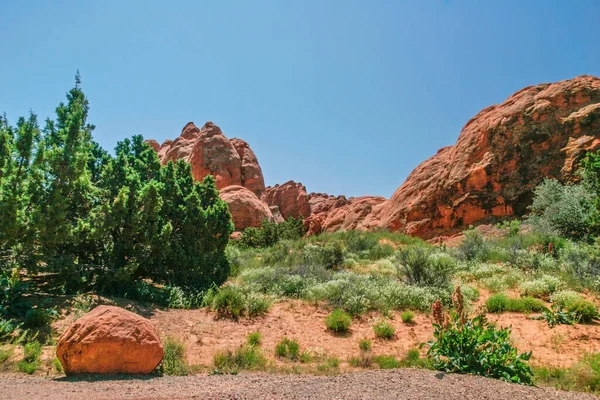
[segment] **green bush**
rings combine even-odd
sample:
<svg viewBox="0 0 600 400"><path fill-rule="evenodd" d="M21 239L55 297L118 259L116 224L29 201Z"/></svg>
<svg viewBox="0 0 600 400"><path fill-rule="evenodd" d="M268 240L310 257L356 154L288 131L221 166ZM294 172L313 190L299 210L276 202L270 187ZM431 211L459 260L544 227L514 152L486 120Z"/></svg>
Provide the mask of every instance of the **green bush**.
<svg viewBox="0 0 600 400"><path fill-rule="evenodd" d="M538 278L522 282L520 286L520 289L523 295L535 297L540 298L544 298L549 296L553 293L560 290L566 288L566 283L559 278L553 275L544 275Z"/></svg>
<svg viewBox="0 0 600 400"><path fill-rule="evenodd" d="M379 368L384 369L391 369L400 368L403 364L393 356L387 355L380 355L375 357L374 358L374 362Z"/></svg>
<svg viewBox="0 0 600 400"><path fill-rule="evenodd" d="M164 355L161 368L163 373L167 375L183 376L188 374L189 370L185 360L185 345L180 341L171 337L167 337L164 343Z"/></svg>
<svg viewBox="0 0 600 400"><path fill-rule="evenodd" d="M23 359L19 362L17 366L19 371L29 374L33 374L37 370L39 366L39 359L41 355L42 351L42 347L40 343L35 341L24 344L24 354Z"/></svg>
<svg viewBox="0 0 600 400"><path fill-rule="evenodd" d="M366 339L361 339L359 342L359 349L362 351L370 351L372 347L372 343L371 340L364 338Z"/></svg>
<svg viewBox="0 0 600 400"><path fill-rule="evenodd" d="M490 252L490 246L484 239L482 234L474 227L463 232L464 237L459 246L458 247L458 252L467 260L473 260L486 261Z"/></svg>
<svg viewBox="0 0 600 400"><path fill-rule="evenodd" d="M537 312L545 310L544 303L538 299L530 297L514 298L510 298L504 294L500 293L499 294L495 294L489 297L486 302L486 307L488 311L492 313L513 312L523 312L528 313L533 312Z"/></svg>
<svg viewBox="0 0 600 400"><path fill-rule="evenodd" d="M457 265L452 258L444 255L433 255L430 250L420 247L412 246L399 251L397 257L397 268L400 275L403 276L408 284L426 287L433 287L446 288L449 286L451 275Z"/></svg>
<svg viewBox="0 0 600 400"><path fill-rule="evenodd" d="M325 321L327 329L336 333L345 333L349 330L352 320L351 316L339 309L335 309L332 313L328 315Z"/></svg>
<svg viewBox="0 0 600 400"><path fill-rule="evenodd" d="M240 370L259 370L264 368L267 361L259 347L255 346L242 346L234 351L230 351L220 352L214 355L213 360L215 368L214 373L228 373L235 374Z"/></svg>
<svg viewBox="0 0 600 400"><path fill-rule="evenodd" d="M445 316L440 301L436 302L432 308L434 323L434 339L427 344L429 347L428 354L432 359L434 368L443 371L457 373L468 373L490 377L516 383L532 384L532 371L526 362L531 358L531 353L519 354L510 341L510 328L497 329L493 325L488 323L483 314L469 319L464 309L464 301L458 287L453 295L454 311Z"/></svg>
<svg viewBox="0 0 600 400"><path fill-rule="evenodd" d="M600 318L597 307L589 301L582 299L568 302L565 306L567 312L570 312L575 314L578 320L584 323L590 323L594 320Z"/></svg>
<svg viewBox="0 0 600 400"><path fill-rule="evenodd" d="M564 237L583 238L590 234L592 221L597 219L598 211L594 205L594 193L584 184L570 185L563 185L555 179L546 179L534 189L534 200L530 207L531 213L527 221L542 233L557 234Z"/></svg>
<svg viewBox="0 0 600 400"><path fill-rule="evenodd" d="M579 362L568 368L553 368L541 367L535 368L535 372L536 384L547 386L553 386L561 390L565 390L588 391L594 393L600 393L600 353L588 354Z"/></svg>
<svg viewBox="0 0 600 400"><path fill-rule="evenodd" d="M260 346L262 342L262 334L258 331L254 332L252 332L248 334L247 339L247 344L251 346Z"/></svg>
<svg viewBox="0 0 600 400"><path fill-rule="evenodd" d="M405 323L409 324L413 323L414 317L415 316L414 312L410 311L411 310L407 310L401 313L401 320Z"/></svg>
<svg viewBox="0 0 600 400"><path fill-rule="evenodd" d="M244 297L245 306L247 313L248 317L252 318L262 316L267 314L272 304L271 300L267 297L256 293L249 293Z"/></svg>
<svg viewBox="0 0 600 400"><path fill-rule="evenodd" d="M237 320L244 315L245 307L244 297L238 288L234 286L225 286L219 290L214 297L212 303L213 310L216 311L218 317L223 318L230 318L234 320Z"/></svg>
<svg viewBox="0 0 600 400"><path fill-rule="evenodd" d="M282 240L295 240L301 238L307 232L302 219L296 219L292 217L281 223L276 223L265 220L262 223L260 228L249 227L244 230L240 239L240 243L244 246L258 248L263 248L272 246Z"/></svg>
<svg viewBox="0 0 600 400"><path fill-rule="evenodd" d="M49 308L31 308L26 312L25 317L25 327L30 328L39 328L48 327L53 320L58 317L58 313L55 309Z"/></svg>
<svg viewBox="0 0 600 400"><path fill-rule="evenodd" d="M334 241L335 242L328 243L323 246L313 244L309 244L305 246L302 252L302 257L305 264L308 265L322 266L329 269L340 267L344 264L344 252L340 242Z"/></svg>
<svg viewBox="0 0 600 400"><path fill-rule="evenodd" d="M287 358L293 361L297 361L299 359L300 351L300 347L298 341L294 339L290 339L285 336L281 341L276 344L275 349L275 356L282 358Z"/></svg>
<svg viewBox="0 0 600 400"><path fill-rule="evenodd" d="M373 327L374 332L376 336L376 337L384 339L390 339L394 337L395 333L395 328L389 323L385 321L378 321Z"/></svg>

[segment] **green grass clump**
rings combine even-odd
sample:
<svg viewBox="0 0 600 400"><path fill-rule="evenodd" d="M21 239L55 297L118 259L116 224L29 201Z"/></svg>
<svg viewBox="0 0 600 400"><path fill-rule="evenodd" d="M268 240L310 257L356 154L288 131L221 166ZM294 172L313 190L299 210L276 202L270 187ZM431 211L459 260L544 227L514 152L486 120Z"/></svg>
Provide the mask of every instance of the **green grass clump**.
<svg viewBox="0 0 600 400"><path fill-rule="evenodd" d="M328 375L335 374L339 373L339 366L340 362L338 358L334 357L330 357L323 363L318 365L317 367L317 371L319 374Z"/></svg>
<svg viewBox="0 0 600 400"><path fill-rule="evenodd" d="M359 349L364 352L369 351L370 351L372 347L372 344L371 340L364 338L366 339L361 339L359 342Z"/></svg>
<svg viewBox="0 0 600 400"><path fill-rule="evenodd" d="M572 390L596 393L600 393L600 353L586 355L583 360L568 368L538 367L534 368L534 377L536 385L544 385L553 386L558 389L565 390Z"/></svg>
<svg viewBox="0 0 600 400"><path fill-rule="evenodd" d="M14 352L14 348L13 346L9 346L9 347L0 349L0 363L4 363L6 361L11 357Z"/></svg>
<svg viewBox="0 0 600 400"><path fill-rule="evenodd" d="M267 362L259 347L255 346L242 346L234 351L226 351L215 354L213 358L215 369L212 373L225 373L236 374L240 370L259 370L264 368Z"/></svg>
<svg viewBox="0 0 600 400"><path fill-rule="evenodd" d="M167 337L164 344L164 356L162 362L162 372L167 375L182 376L186 375L190 372L185 361L185 345L180 341L171 337Z"/></svg>
<svg viewBox="0 0 600 400"><path fill-rule="evenodd" d="M262 334L259 331L248 333L247 340L248 345L253 346L260 346L262 343Z"/></svg>
<svg viewBox="0 0 600 400"><path fill-rule="evenodd" d="M25 344L24 349L24 353L23 360L20 361L17 366L19 371L29 374L33 374L37 370L39 366L39 360L42 351L42 347L40 343L35 341Z"/></svg>
<svg viewBox="0 0 600 400"><path fill-rule="evenodd" d="M229 318L237 321L241 317L242 317L245 311L245 304L243 296L239 289L234 286L225 286L219 290L214 296L212 300L212 309L216 312L218 317L223 318Z"/></svg>
<svg viewBox="0 0 600 400"><path fill-rule="evenodd" d="M401 313L401 320L405 323L410 324L414 322L414 316L415 316L414 312L410 311L411 310L407 310Z"/></svg>
<svg viewBox="0 0 600 400"><path fill-rule="evenodd" d="M300 347L298 341L294 339L290 339L285 336L281 341L276 344L275 349L275 354L277 357L291 359L289 360L296 361L299 359L300 351Z"/></svg>
<svg viewBox="0 0 600 400"><path fill-rule="evenodd" d="M352 321L352 319L350 315L339 309L335 309L331 314L329 314L325 321L327 329L336 333L344 333L348 332Z"/></svg>
<svg viewBox="0 0 600 400"><path fill-rule="evenodd" d="M395 333L395 328L389 323L385 321L378 321L373 327L374 332L376 336L376 337L384 339L390 339L394 337Z"/></svg>
<svg viewBox="0 0 600 400"><path fill-rule="evenodd" d="M544 303L538 299L530 297L515 298L511 298L502 293L498 293L491 296L487 299L486 304L487 310L492 313L513 312L525 312L523 313L539 312L545 310Z"/></svg>
<svg viewBox="0 0 600 400"><path fill-rule="evenodd" d="M389 369L400 368L403 364L393 356L389 355L379 355L374 358L374 362L379 368L384 369Z"/></svg>
<svg viewBox="0 0 600 400"><path fill-rule="evenodd" d="M54 358L53 363L54 370L58 373L62 374L64 371L63 367L59 359L58 358Z"/></svg>

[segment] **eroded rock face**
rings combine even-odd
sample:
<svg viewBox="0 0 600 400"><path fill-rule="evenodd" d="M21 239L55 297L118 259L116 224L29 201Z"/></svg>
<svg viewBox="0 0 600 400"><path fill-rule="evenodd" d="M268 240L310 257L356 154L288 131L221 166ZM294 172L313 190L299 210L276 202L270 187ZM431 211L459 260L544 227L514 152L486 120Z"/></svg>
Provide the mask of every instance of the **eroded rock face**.
<svg viewBox="0 0 600 400"><path fill-rule="evenodd" d="M281 185L278 184L272 187L267 188L262 198L269 206L277 206L283 218L287 219L291 217L297 218L301 217L305 219L311 215L311 210L305 186L300 183L297 183L293 181L289 181Z"/></svg>
<svg viewBox="0 0 600 400"><path fill-rule="evenodd" d="M220 192L220 197L228 204L236 230L242 230L248 227L259 227L263 220L275 221L271 210L267 204L259 199L255 194L248 189L238 185L224 187Z"/></svg>
<svg viewBox="0 0 600 400"><path fill-rule="evenodd" d="M213 123L209 121L200 129L192 122L185 125L179 137L172 141L168 140L158 147L155 140L146 140L157 152L160 160L163 165L171 161L182 159L191 164L194 180L201 181L209 174L214 175L218 189L233 185L245 186L259 197L264 191L264 179L257 159L254 153L246 142L240 139L229 139L224 136L220 128Z"/></svg>
<svg viewBox="0 0 600 400"><path fill-rule="evenodd" d="M265 185L262 171L255 154L250 147L244 140L236 138L229 139L241 159L241 186L245 187L254 193L259 199L265 191Z"/></svg>
<svg viewBox="0 0 600 400"><path fill-rule="evenodd" d="M532 190L547 176L565 181L573 178L574 168L586 151L600 148L600 79L589 76L581 76L574 79L528 87L514 94L501 104L485 108L464 126L455 145L440 150L436 155L425 161L410 174L404 184L363 224L368 227L382 227L428 238L445 234L490 218L525 214L532 199Z"/></svg>
<svg viewBox="0 0 600 400"><path fill-rule="evenodd" d="M163 349L157 331L150 321L138 315L118 307L108 306L98 306L90 312L77 320L62 334L58 341L57 348L57 355L67 375L82 374L148 374L152 372L163 358Z"/></svg>

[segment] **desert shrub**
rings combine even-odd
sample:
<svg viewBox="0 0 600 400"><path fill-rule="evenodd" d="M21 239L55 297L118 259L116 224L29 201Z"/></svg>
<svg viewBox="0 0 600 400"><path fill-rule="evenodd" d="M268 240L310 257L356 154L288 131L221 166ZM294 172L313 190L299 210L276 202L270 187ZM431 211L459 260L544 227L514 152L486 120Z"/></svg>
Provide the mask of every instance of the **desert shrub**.
<svg viewBox="0 0 600 400"><path fill-rule="evenodd" d="M47 327L54 319L58 317L58 313L56 309L48 307L43 308L32 308L27 311L25 315L25 326L29 328L40 328Z"/></svg>
<svg viewBox="0 0 600 400"><path fill-rule="evenodd" d="M4 270L0 267L0 316L20 316L24 314L28 308L24 301L23 295L28 292L29 285L22 280L21 275L21 271L17 268L15 268Z"/></svg>
<svg viewBox="0 0 600 400"><path fill-rule="evenodd" d="M62 374L64 371L63 367L59 359L55 357L52 362L53 367L56 373Z"/></svg>
<svg viewBox="0 0 600 400"><path fill-rule="evenodd" d="M553 275L542 275L541 277L534 279L522 282L520 286L520 289L523 295L541 298L546 297L559 290L565 289L566 285L564 281L557 277Z"/></svg>
<svg viewBox="0 0 600 400"><path fill-rule="evenodd" d="M161 367L163 373L167 375L183 376L188 374L189 370L185 360L185 347L183 343L175 338L167 337L164 343L164 355Z"/></svg>
<svg viewBox="0 0 600 400"><path fill-rule="evenodd" d="M600 256L597 247L584 244L585 243L576 243L570 242L559 252L560 256L560 261L562 261L567 271L579 281L583 283L586 281L594 278L600 276Z"/></svg>
<svg viewBox="0 0 600 400"><path fill-rule="evenodd" d="M517 236L520 230L521 224L520 220L514 219L516 220L504 221L495 226L499 229L506 230L509 237L510 236Z"/></svg>
<svg viewBox="0 0 600 400"><path fill-rule="evenodd" d="M586 300L576 292L568 290L565 290L554 293L550 298L551 302L562 307L566 312L574 314L575 319L579 322L589 323L598 318L599 316L597 307L591 302Z"/></svg>
<svg viewBox="0 0 600 400"><path fill-rule="evenodd" d="M538 299L530 297L515 298L511 298L501 293L489 297L486 302L486 307L488 311L492 313L513 312L524 312L526 313L542 311L545 309L543 302Z"/></svg>
<svg viewBox="0 0 600 400"><path fill-rule="evenodd" d="M441 302L436 302L432 307L434 334L434 339L427 344L429 348L428 353L432 360L434 368L442 371L460 373L467 373L485 376L517 383L528 384L532 383L532 371L526 362L531 358L531 353L518 354L517 349L510 343L510 328L497 329L494 325L488 323L483 314L472 318L468 317L464 308L464 300L458 286L452 297L454 309L445 316Z"/></svg>
<svg viewBox="0 0 600 400"><path fill-rule="evenodd" d="M248 334L247 339L247 344L250 346L260 346L262 342L262 334L258 331L254 332L252 332Z"/></svg>
<svg viewBox="0 0 600 400"><path fill-rule="evenodd" d="M22 327L22 324L13 319L4 319L0 317L0 344L7 343L14 341L16 335Z"/></svg>
<svg viewBox="0 0 600 400"><path fill-rule="evenodd" d="M457 249L460 255L467 260L475 260L486 261L490 251L490 247L483 237L483 235L474 227L463 232L464 237Z"/></svg>
<svg viewBox="0 0 600 400"><path fill-rule="evenodd" d="M276 356L281 358L285 358L289 359L296 362L299 358L300 352L300 347L298 341L294 339L290 339L285 337L277 343L274 351Z"/></svg>
<svg viewBox="0 0 600 400"><path fill-rule="evenodd" d="M213 298L212 307L219 317L224 318L230 318L236 320L243 316L245 309L245 304L243 295L237 286L223 286Z"/></svg>
<svg viewBox="0 0 600 400"><path fill-rule="evenodd" d="M411 311L409 310L405 310L407 311L402 312L401 316L401 320L405 323L409 324L413 323L415 314Z"/></svg>
<svg viewBox="0 0 600 400"><path fill-rule="evenodd" d="M364 338L366 339L361 339L359 342L359 349L362 351L370 351L372 347L372 343L371 340Z"/></svg>
<svg viewBox="0 0 600 400"><path fill-rule="evenodd" d="M336 309L331 313L327 316L325 322L327 329L336 333L343 333L348 332L352 321L352 317L340 309Z"/></svg>
<svg viewBox="0 0 600 400"><path fill-rule="evenodd" d="M376 336L376 337L384 339L390 339L394 337L395 333L395 329L391 324L387 322L382 320L373 325L373 329Z"/></svg>
<svg viewBox="0 0 600 400"><path fill-rule="evenodd" d="M590 232L591 222L596 219L598 212L594 205L594 195L584 184L570 185L563 185L555 179L546 179L534 189L534 200L530 207L531 213L527 221L539 231L551 234L557 234L564 237L581 238L586 237Z"/></svg>
<svg viewBox="0 0 600 400"><path fill-rule="evenodd" d="M400 368L403 364L393 356L389 355L380 355L375 357L374 357L373 361L379 368L384 369L391 369Z"/></svg>
<svg viewBox="0 0 600 400"><path fill-rule="evenodd" d="M244 296L245 307L248 317L252 318L260 316L267 314L272 304L271 300L266 296L255 293L249 293Z"/></svg>
<svg viewBox="0 0 600 400"><path fill-rule="evenodd" d="M33 374L39 367L39 359L42 352L42 348L41 344L37 341L32 341L24 345L24 354L23 358L17 365L19 371L29 374Z"/></svg>
<svg viewBox="0 0 600 400"><path fill-rule="evenodd" d="M305 265L310 265L322 266L328 269L333 269L342 266L344 262L344 252L340 242L335 241L324 245L309 244L305 246L302 252L302 257Z"/></svg>
<svg viewBox="0 0 600 400"><path fill-rule="evenodd" d="M552 304L551 309L543 311L541 316L532 318L532 319L545 320L548 324L550 328L552 328L557 325L573 325L578 323L579 319L578 315L574 312L566 311L562 305L558 304Z"/></svg>
<svg viewBox="0 0 600 400"><path fill-rule="evenodd" d="M568 390L587 391L595 393L600 392L600 353L587 354L580 362L579 362L568 368L539 367L535 369L536 384L550 385L562 390Z"/></svg>
<svg viewBox="0 0 600 400"><path fill-rule="evenodd" d="M359 341L360 357L352 357L349 361L352 366L357 367L367 368L372 365L373 357L371 350L372 344L370 340L366 339L362 339Z"/></svg>
<svg viewBox="0 0 600 400"><path fill-rule="evenodd" d="M244 230L240 239L240 244L244 246L258 248L270 247L282 240L293 240L301 238L306 233L306 229L303 224L303 220L290 217L286 221L279 223L271 222L267 220L264 220L259 228L249 227Z"/></svg>
<svg viewBox="0 0 600 400"><path fill-rule="evenodd" d="M216 353L213 358L215 369L214 373L228 373L235 374L240 370L258 370L264 368L267 362L265 357L259 347L255 346L242 346L234 351L228 351Z"/></svg>
<svg viewBox="0 0 600 400"><path fill-rule="evenodd" d="M448 287L452 273L457 265L451 257L443 255L432 255L429 250L421 247L416 247L412 246L398 252L397 261L397 267L399 274L403 276L408 284L421 286L442 287L440 288Z"/></svg>

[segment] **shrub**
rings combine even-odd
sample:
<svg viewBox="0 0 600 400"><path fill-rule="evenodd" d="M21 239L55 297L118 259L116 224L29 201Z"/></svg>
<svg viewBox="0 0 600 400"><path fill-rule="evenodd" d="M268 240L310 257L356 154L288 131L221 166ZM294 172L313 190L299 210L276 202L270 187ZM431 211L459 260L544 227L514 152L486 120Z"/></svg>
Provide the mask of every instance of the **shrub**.
<svg viewBox="0 0 600 400"><path fill-rule="evenodd" d="M556 291L564 289L567 285L561 279L555 276L551 275L544 275L539 278L527 281L521 283L520 288L521 291L524 295L541 298L543 297L547 297Z"/></svg>
<svg viewBox="0 0 600 400"><path fill-rule="evenodd" d="M302 219L297 219L290 217L285 221L280 223L276 223L265 220L262 223L260 228L249 227L244 230L240 239L240 243L245 246L259 248L270 247L282 240L293 240L301 238L307 232Z"/></svg>
<svg viewBox="0 0 600 400"><path fill-rule="evenodd" d="M252 318L260 316L267 314L271 306L271 301L268 297L258 294L254 293L250 293L245 296L245 306L247 313L248 317Z"/></svg>
<svg viewBox="0 0 600 400"><path fill-rule="evenodd" d="M378 365L379 368L384 369L390 369L399 368L402 366L400 361L396 359L396 357L388 355L379 355L374 358L374 363Z"/></svg>
<svg viewBox="0 0 600 400"><path fill-rule="evenodd" d="M455 262L450 257L444 256L435 256L430 254L427 249L420 247L408 247L398 252L397 261L398 272L403 276L408 284L420 286L428 286L444 288L449 286L451 274L456 266Z"/></svg>
<svg viewBox="0 0 600 400"><path fill-rule="evenodd" d="M18 364L18 370L28 374L32 374L36 371L39 366L39 360L42 351L42 347L40 343L35 341L25 344L24 349L24 355L22 360Z"/></svg>
<svg viewBox="0 0 600 400"><path fill-rule="evenodd" d="M598 212L594 205L594 195L584 184L570 185L563 185L555 179L546 179L534 189L534 200L530 207L531 213L527 221L541 232L576 238L586 237L590 232L591 221L597 219Z"/></svg>
<svg viewBox="0 0 600 400"><path fill-rule="evenodd" d="M244 314L245 306L243 295L237 287L233 286L226 286L221 288L213 298L212 307L216 312L218 316L222 318L225 317L237 320Z"/></svg>
<svg viewBox="0 0 600 400"><path fill-rule="evenodd" d="M366 339L361 339L359 342L359 349L362 351L370 351L372 347L372 343L371 340L364 338Z"/></svg>
<svg viewBox="0 0 600 400"><path fill-rule="evenodd" d="M401 313L401 320L405 323L409 324L413 323L414 317L415 316L414 312L410 311L411 310L407 310Z"/></svg>
<svg viewBox="0 0 600 400"><path fill-rule="evenodd" d="M517 383L528 384L532 383L532 370L526 363L531 358L531 353L518 354L517 349L510 343L510 328L497 329L492 325L488 323L483 314L471 319L467 317L464 307L464 301L458 286L453 295L454 311L445 316L441 304L438 300L432 307L434 323L434 339L427 344L429 348L428 353L432 359L434 368L447 372L466 373L485 376Z"/></svg>
<svg viewBox="0 0 600 400"><path fill-rule="evenodd" d="M389 323L385 321L380 321L374 325L373 328L376 337L386 339L390 339L394 337L395 333L395 328Z"/></svg>
<svg viewBox="0 0 600 400"><path fill-rule="evenodd" d="M50 308L31 308L26 312L25 317L25 326L29 328L40 328L47 327L58 315L57 310Z"/></svg>
<svg viewBox="0 0 600 400"><path fill-rule="evenodd" d="M282 358L287 358L293 361L297 361L299 357L300 352L299 351L299 344L296 340L285 337L275 345L275 356Z"/></svg>
<svg viewBox="0 0 600 400"><path fill-rule="evenodd" d="M540 367L535 369L536 383L542 383L549 386L553 386L562 390L581 390L596 393L600 391L600 353L586 355L583 360L568 368L548 368Z"/></svg>
<svg viewBox="0 0 600 400"><path fill-rule="evenodd" d="M490 246L484 239L482 234L474 227L463 232L464 237L459 246L458 247L458 252L467 260L476 260L485 261L490 253Z"/></svg>
<svg viewBox="0 0 600 400"><path fill-rule="evenodd" d="M249 346L260 346L262 342L262 334L258 331L254 332L252 332L248 334L247 338L247 342Z"/></svg>
<svg viewBox="0 0 600 400"><path fill-rule="evenodd" d="M188 367L185 361L185 345L180 341L171 337L167 337L164 344L164 356L162 362L162 372L167 375L181 376L189 374Z"/></svg>
<svg viewBox="0 0 600 400"><path fill-rule="evenodd" d="M349 330L352 320L352 318L346 313L339 309L335 309L332 313L328 315L325 322L328 329L336 333L345 333Z"/></svg>
<svg viewBox="0 0 600 400"><path fill-rule="evenodd" d="M533 319L545 320L548 324L551 329L556 325L562 324L569 325L573 325L579 322L579 318L577 314L573 312L566 311L562 305L557 304L553 304L550 310L545 310L540 317L534 317Z"/></svg>
<svg viewBox="0 0 600 400"><path fill-rule="evenodd" d="M585 323L590 323L594 320L600 317L598 310L594 304L589 301L582 299L569 301L565 305L566 311L575 314L578 321Z"/></svg>
<svg viewBox="0 0 600 400"><path fill-rule="evenodd" d="M545 309L544 303L539 300L531 297L514 298L510 298L504 294L500 293L501 294L496 294L489 297L486 302L486 307L488 311L492 313L513 312L537 312Z"/></svg>
<svg viewBox="0 0 600 400"><path fill-rule="evenodd" d="M319 245L311 244L306 245L303 250L302 255L305 264L310 265L322 266L328 269L336 268L342 266L344 262L344 252L340 242L334 241L323 246Z"/></svg>
<svg viewBox="0 0 600 400"><path fill-rule="evenodd" d="M62 365L59 359L55 357L53 360L53 366L55 371L60 374L64 373L64 370Z"/></svg>
<svg viewBox="0 0 600 400"><path fill-rule="evenodd" d="M236 374L240 370L256 370L264 368L266 364L266 359L260 350L260 348L256 346L242 346L235 351L230 351L220 352L214 355L213 359L214 365L216 369L213 373L229 373Z"/></svg>

